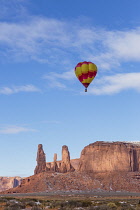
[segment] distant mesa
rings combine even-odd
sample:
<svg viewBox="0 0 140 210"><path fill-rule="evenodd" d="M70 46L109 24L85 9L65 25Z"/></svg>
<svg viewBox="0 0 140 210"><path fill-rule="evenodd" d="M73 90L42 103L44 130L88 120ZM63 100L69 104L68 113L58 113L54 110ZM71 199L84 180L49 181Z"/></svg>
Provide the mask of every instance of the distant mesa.
<svg viewBox="0 0 140 210"><path fill-rule="evenodd" d="M90 172L88 171L97 172L105 172L118 171L135 172L135 171L139 172L140 170L140 145L138 142L134 143L124 142L108 142L98 141L94 143L87 146L82 150L79 165L79 171L83 171Z"/></svg>
<svg viewBox="0 0 140 210"><path fill-rule="evenodd" d="M3 191L8 190L6 189L14 188L21 184L22 178L20 177L0 177L0 192Z"/></svg>

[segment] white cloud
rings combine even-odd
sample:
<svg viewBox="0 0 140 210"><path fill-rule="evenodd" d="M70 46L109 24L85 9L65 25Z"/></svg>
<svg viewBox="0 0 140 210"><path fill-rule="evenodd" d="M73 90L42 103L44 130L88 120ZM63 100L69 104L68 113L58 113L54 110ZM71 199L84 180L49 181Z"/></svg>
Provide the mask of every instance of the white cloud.
<svg viewBox="0 0 140 210"><path fill-rule="evenodd" d="M140 28L131 29L123 31L110 31L103 29L97 29L99 28L84 25L84 26L77 22L76 23L70 22L62 21L55 19L33 17L23 22L12 23L10 22L0 22L0 47L2 55L16 59L24 59L24 58L38 61L39 62L46 62L52 65L57 63L58 65L66 62L73 63L76 57L79 61L86 60L90 60L94 62L101 68L108 69L120 64L125 61L140 61Z"/></svg>
<svg viewBox="0 0 140 210"><path fill-rule="evenodd" d="M22 86L15 86L8 88L10 87L4 87L0 88L0 94L10 95L13 94L21 92L40 92L40 89L36 87L33 85L26 85Z"/></svg>
<svg viewBox="0 0 140 210"><path fill-rule="evenodd" d="M124 90L126 90L130 89L135 90L140 92L140 73L126 73L124 74L118 74L111 76L106 76L98 80L94 83L94 87L90 87L88 91L89 94L102 95L109 95L118 93Z"/></svg>
<svg viewBox="0 0 140 210"><path fill-rule="evenodd" d="M43 78L47 80L47 81L51 87L57 87L62 89L66 88L66 85L64 84L64 80L71 80L75 79L74 71L72 70L70 71L65 72L61 73L58 73L60 74L53 72L51 72L43 76Z"/></svg>
<svg viewBox="0 0 140 210"><path fill-rule="evenodd" d="M1 128L0 129L0 134L17 134L23 132L37 132L35 131L37 130L28 128L16 126L7 126L9 127Z"/></svg>
<svg viewBox="0 0 140 210"><path fill-rule="evenodd" d="M0 27L0 53L6 57L10 57L15 59L24 59L35 60L38 62L46 62L50 64L51 68L44 77L51 87L55 87L63 89L66 89L67 85L65 81L73 80L75 76L72 69L69 71L77 62L87 60L95 62L99 70L108 69L113 69L115 75L118 67L124 62L140 62L140 27L135 28L122 31L117 30L115 31L111 31L90 26L82 25L77 22L75 23L40 17L33 17L23 22L14 23L10 22L1 22ZM121 74L120 77L119 83L115 81L115 78L119 76L119 74L114 76L106 77L100 80L102 84L92 91L95 94L112 94L129 88L138 90L139 85L135 86L129 83L128 87L125 82L120 83L123 76L128 79L128 74ZM34 86L28 85L29 86L13 87L6 87L0 88L0 94L11 94L21 92L35 92L40 90ZM50 71L55 68L55 73ZM58 68L62 70L58 72ZM129 74L130 70L128 70Z"/></svg>
<svg viewBox="0 0 140 210"><path fill-rule="evenodd" d="M3 49L3 51L6 47L6 52L9 53L12 51L12 53L16 58L19 57L25 56L25 57L29 56L29 59L39 59L44 60L46 56L46 61L48 61L47 57L49 56L49 57L53 56L57 50L59 50L58 46L65 45L63 44L68 42L67 37L65 32L63 33L65 23L51 19L35 18L26 23L11 23L1 22L0 27L0 45ZM44 58L43 59L43 54L45 54Z"/></svg>
<svg viewBox="0 0 140 210"><path fill-rule="evenodd" d="M53 77L61 79L70 80L75 78L74 71L72 70L70 71L64 72L60 74L56 73L51 72L53 73L51 73Z"/></svg>
<svg viewBox="0 0 140 210"><path fill-rule="evenodd" d="M63 83L56 78L54 77L53 76L52 74L50 75L46 76L48 75L44 76L44 80L45 78L47 82L51 88L56 88L65 89L66 87L66 85L62 84Z"/></svg>
<svg viewBox="0 0 140 210"><path fill-rule="evenodd" d="M123 31L109 32L105 41L105 43L108 47L118 58L127 60L140 61L140 28L138 28L131 30L127 31Z"/></svg>

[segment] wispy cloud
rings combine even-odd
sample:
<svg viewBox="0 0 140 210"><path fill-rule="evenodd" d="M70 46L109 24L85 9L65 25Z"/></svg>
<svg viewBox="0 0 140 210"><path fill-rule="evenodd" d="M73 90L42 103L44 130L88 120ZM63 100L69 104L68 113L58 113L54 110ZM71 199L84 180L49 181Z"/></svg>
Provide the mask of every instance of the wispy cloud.
<svg viewBox="0 0 140 210"><path fill-rule="evenodd" d="M22 86L18 86L8 87L4 87L0 88L0 94L10 95L13 94L21 92L40 92L41 90L33 85L26 85Z"/></svg>
<svg viewBox="0 0 140 210"><path fill-rule="evenodd" d="M55 87L62 88L62 89L66 88L66 86L63 82L65 81L63 80L71 80L75 79L75 76L73 70L65 72L64 72L60 74L59 72L59 74L54 72L51 72L43 76L43 79L46 79L51 87Z"/></svg>
<svg viewBox="0 0 140 210"><path fill-rule="evenodd" d="M118 74L111 76L106 76L96 81L94 87L90 87L88 92L89 94L102 95L109 95L118 93L124 90L126 90L130 89L135 90L140 92L140 73L127 73L123 74Z"/></svg>
<svg viewBox="0 0 140 210"><path fill-rule="evenodd" d="M84 26L77 22L74 24L71 22L62 21L55 19L33 17L23 22L10 23L8 22L0 22L0 43L1 55L11 57L15 59L28 59L35 60L39 62L45 62L53 64L63 64L71 62L72 64L72 60L76 60L75 57L78 59L95 61L100 68L107 69L120 64L125 61L140 61L140 28L130 29L122 31L111 31L103 29L99 29L93 26Z"/></svg>
<svg viewBox="0 0 140 210"><path fill-rule="evenodd" d="M0 19L7 20L11 20L11 19L15 20L19 20L20 19L24 16L24 19L26 14L27 16L27 13L26 6L28 2L25 0L9 0L11 1L0 0L0 6L1 10L0 15Z"/></svg>
<svg viewBox="0 0 140 210"><path fill-rule="evenodd" d="M24 132L36 132L37 130L24 127L14 126L6 126L8 127L0 128L0 134L16 134Z"/></svg>
<svg viewBox="0 0 140 210"><path fill-rule="evenodd" d="M139 89L139 84L135 85L130 83L126 84L126 80L121 83L121 78L126 77L128 80L131 72L131 78L133 73L133 81L136 80L135 76L136 74L127 69L127 74L119 74L118 67L122 65L125 62L140 62L140 27L133 29L111 31L105 29L97 28L88 24L83 26L78 21L74 22L60 21L60 20L41 17L32 17L27 20L20 22L0 22L0 49L1 59L6 58L17 60L21 59L35 60L42 63L47 62L49 67L46 74L46 75L42 77L48 81L51 87L55 87L63 89L67 89L68 81L75 79L72 68L77 62L87 60L95 62L100 70L105 70L112 69L113 76L107 76L100 80L101 83L97 86L96 90L91 90L92 93L97 94L111 94L122 91L129 88L137 90ZM0 94L11 94L21 92L35 92L40 91L38 88L32 85L16 87L4 87L0 88ZM119 83L114 79L120 77Z"/></svg>
<svg viewBox="0 0 140 210"><path fill-rule="evenodd" d="M61 121L55 120L44 120L37 122L33 122L24 124L24 126L38 125L45 124L61 124Z"/></svg>
<svg viewBox="0 0 140 210"><path fill-rule="evenodd" d="M17 134L25 132L37 132L40 130L31 128L29 127L43 124L60 124L61 122L57 120L42 120L44 121L34 122L28 123L19 125L15 125L1 124L0 127L0 134Z"/></svg>

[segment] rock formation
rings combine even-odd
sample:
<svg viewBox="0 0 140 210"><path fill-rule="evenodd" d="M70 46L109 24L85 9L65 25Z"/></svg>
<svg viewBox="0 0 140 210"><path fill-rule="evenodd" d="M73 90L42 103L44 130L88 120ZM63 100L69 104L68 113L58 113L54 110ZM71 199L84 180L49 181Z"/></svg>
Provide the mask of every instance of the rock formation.
<svg viewBox="0 0 140 210"><path fill-rule="evenodd" d="M22 178L20 177L0 177L0 191L2 191L12 188L14 188L21 184Z"/></svg>
<svg viewBox="0 0 140 210"><path fill-rule="evenodd" d="M76 167L77 170L79 163L79 159L73 159L72 162L74 164L71 164L70 158L70 154L67 146L65 144L62 148L62 160L58 161L57 160L57 156L56 152L54 155L54 159L53 162L46 162L45 154L43 150L42 144L40 144L38 145L37 160L37 165L34 171L34 174L36 174L47 171L52 172L58 172L63 173L71 171L74 171ZM72 166L76 166L74 167Z"/></svg>
<svg viewBox="0 0 140 210"><path fill-rule="evenodd" d="M73 168L76 170L79 168L79 162L80 158L76 158L78 159L70 159L70 162ZM54 161L52 162L46 162L46 164L47 168L51 171L53 171L54 167ZM56 165L57 169L55 172L59 172L59 168L61 167L61 160L57 160L56 162L57 166Z"/></svg>
<svg viewBox="0 0 140 210"><path fill-rule="evenodd" d="M65 144L62 148L62 159L61 161L57 161L57 154L54 154L54 161L52 162L46 163L45 153L44 152L41 143L38 147L37 162L37 166L35 170L35 174L46 171L59 172L61 173L70 172L74 171L75 169L82 172L103 172L120 171L131 172L140 171L140 144L136 143L120 142L107 142L99 141L101 142L96 142L91 144L87 146L82 150L80 159L70 160L70 154L67 146Z"/></svg>
<svg viewBox="0 0 140 210"><path fill-rule="evenodd" d="M54 157L53 166L53 170L54 172L58 172L59 171L57 163L57 154L55 152Z"/></svg>
<svg viewBox="0 0 140 210"><path fill-rule="evenodd" d="M70 154L67 146L65 144L62 148L62 158L61 165L60 169L59 169L61 173L63 173L73 171L75 170L71 164L70 161Z"/></svg>
<svg viewBox="0 0 140 210"><path fill-rule="evenodd" d="M132 143L120 142L112 142L114 143L108 142L96 142L87 146L82 150L80 160L79 167L79 171L94 172L98 172L117 171L125 171L129 172L140 171L140 145Z"/></svg>
<svg viewBox="0 0 140 210"><path fill-rule="evenodd" d="M25 193L30 192L57 191L86 190L95 190L117 191L121 191L140 192L140 144L136 143L118 142L96 142L87 146L82 150L80 159L75 159L73 163L74 163L76 167L79 165L78 169L74 171L74 167L72 165L72 161L70 161L70 155L68 149L68 147L64 145L62 148L62 160L57 162L57 154L54 155L54 161L50 163L47 163L48 168L46 167L46 163L45 154L41 145L38 146L37 165L35 172L36 174L30 177L25 178L18 187L9 190L4 193ZM57 165L57 169L53 166ZM58 169L58 171L62 173L56 173Z"/></svg>
<svg viewBox="0 0 140 210"><path fill-rule="evenodd" d="M34 171L34 174L36 174L47 171L46 162L46 156L44 152L42 144L39 144L38 147L37 157L36 162L37 160L37 165Z"/></svg>

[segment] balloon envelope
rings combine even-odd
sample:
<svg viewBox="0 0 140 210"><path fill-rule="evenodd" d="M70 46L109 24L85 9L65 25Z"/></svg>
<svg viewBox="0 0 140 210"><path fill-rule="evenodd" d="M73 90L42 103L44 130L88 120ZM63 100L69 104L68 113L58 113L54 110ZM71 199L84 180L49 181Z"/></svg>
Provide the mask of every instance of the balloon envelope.
<svg viewBox="0 0 140 210"><path fill-rule="evenodd" d="M86 89L95 77L97 73L97 67L94 63L85 61L83 62L81 62L76 65L75 69L75 73L80 82L84 85Z"/></svg>

